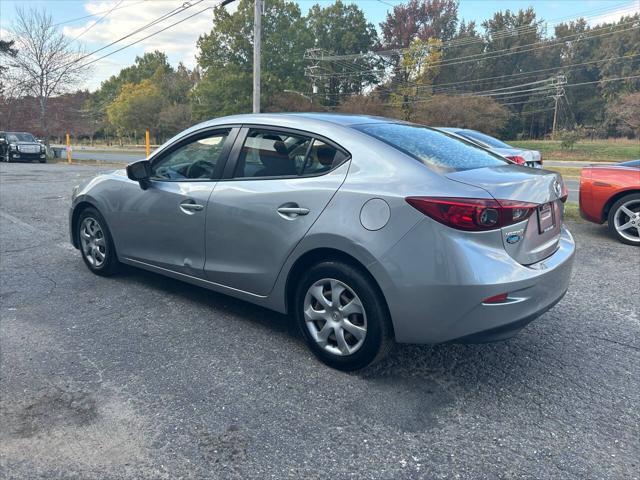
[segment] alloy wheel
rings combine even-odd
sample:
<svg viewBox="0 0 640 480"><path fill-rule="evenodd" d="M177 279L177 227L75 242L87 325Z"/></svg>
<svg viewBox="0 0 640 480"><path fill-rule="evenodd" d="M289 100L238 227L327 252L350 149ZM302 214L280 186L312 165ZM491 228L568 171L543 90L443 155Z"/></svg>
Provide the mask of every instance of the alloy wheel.
<svg viewBox="0 0 640 480"><path fill-rule="evenodd" d="M105 262L107 257L106 246L106 240L102 229L98 221L90 216L83 219L80 228L80 239L83 254L89 264L94 268L100 268Z"/></svg>
<svg viewBox="0 0 640 480"><path fill-rule="evenodd" d="M620 206L614 214L614 226L619 235L628 240L635 243L640 243L640 199L631 199Z"/></svg>
<svg viewBox="0 0 640 480"><path fill-rule="evenodd" d="M326 278L316 281L307 291L304 301L304 317L306 326L312 337L322 349L332 354L340 356L351 355L360 349L365 340L367 332L367 322L366 313L361 301L355 292L346 284L338 280Z"/></svg>

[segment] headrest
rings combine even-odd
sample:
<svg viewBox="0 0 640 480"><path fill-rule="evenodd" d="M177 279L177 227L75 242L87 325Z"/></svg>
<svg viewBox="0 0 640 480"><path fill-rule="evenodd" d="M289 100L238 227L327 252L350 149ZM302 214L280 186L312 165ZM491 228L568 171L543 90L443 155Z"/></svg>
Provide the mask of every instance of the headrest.
<svg viewBox="0 0 640 480"><path fill-rule="evenodd" d="M327 145L321 145L317 147L316 153L318 160L322 165L327 166L332 165L335 155L335 149Z"/></svg>

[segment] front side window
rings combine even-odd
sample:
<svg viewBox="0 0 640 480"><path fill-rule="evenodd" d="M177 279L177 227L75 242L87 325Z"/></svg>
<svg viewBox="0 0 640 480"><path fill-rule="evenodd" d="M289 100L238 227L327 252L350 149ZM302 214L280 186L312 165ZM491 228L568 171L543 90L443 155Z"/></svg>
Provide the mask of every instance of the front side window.
<svg viewBox="0 0 640 480"><path fill-rule="evenodd" d="M170 152L152 165L152 178L159 180L201 180L212 179L219 161L225 141L228 135L228 131L214 133L197 139L185 144Z"/></svg>
<svg viewBox="0 0 640 480"><path fill-rule="evenodd" d="M354 127L362 132L380 140L409 155L429 167L446 172L464 170L510 164L507 160L468 143L453 138L442 132L418 125L394 123L366 124Z"/></svg>

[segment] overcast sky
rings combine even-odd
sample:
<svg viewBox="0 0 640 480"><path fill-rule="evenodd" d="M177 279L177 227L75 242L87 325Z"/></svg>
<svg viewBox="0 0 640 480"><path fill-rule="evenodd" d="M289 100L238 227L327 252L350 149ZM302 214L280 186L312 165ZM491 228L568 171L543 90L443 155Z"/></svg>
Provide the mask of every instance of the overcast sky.
<svg viewBox="0 0 640 480"><path fill-rule="evenodd" d="M88 53L106 45L185 3L184 0L0 0L0 38L6 40L17 6L27 7L32 6L47 9L66 34L73 38L84 47ZM490 17L494 11L508 9L515 10L532 6L540 17L552 24L584 16L593 24L605 21L617 20L622 14L630 14L640 10L640 0L460 0L459 18L480 22ZM200 35L212 29L212 10L208 10L166 31L95 63L91 76L85 87L93 90L104 80L133 62L137 55L158 49L167 53L171 62L176 65L180 60L190 67L195 66L196 42ZM95 54L96 58L214 4L220 0L203 0L201 3L136 35L125 41ZM396 0L358 0L354 2L363 9L368 19L378 28L392 6L403 2ZM313 4L330 5L333 0L298 0L304 15ZM97 14L83 20L78 17ZM232 3L228 8L234 8Z"/></svg>

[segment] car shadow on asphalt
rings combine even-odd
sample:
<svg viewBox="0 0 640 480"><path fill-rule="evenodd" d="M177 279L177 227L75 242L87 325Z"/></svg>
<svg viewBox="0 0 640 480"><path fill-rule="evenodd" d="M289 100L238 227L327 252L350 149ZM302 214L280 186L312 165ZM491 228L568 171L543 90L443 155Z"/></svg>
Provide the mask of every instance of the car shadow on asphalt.
<svg viewBox="0 0 640 480"><path fill-rule="evenodd" d="M499 377L501 383L509 383L509 378L516 379L520 374L520 367L524 370L530 368L515 361L505 371L505 357L514 358L532 353L526 347L527 342L515 338L500 342L473 345L462 344L415 345L407 344L395 344L387 357L375 365L353 373L344 373L344 375L354 375L366 381L385 385L390 378L396 378L398 387L403 383L402 378L411 379L411 383L427 381L431 384L446 384L462 374L461 371L473 369L473 375L478 378ZM118 277L137 283L141 283L153 289L176 295L211 310L212 315L223 313L232 316L234 321L247 322L291 339L306 350L306 345L292 317L223 294L144 270L126 266ZM527 336L536 335L529 327L524 328ZM318 362L318 368L328 368L323 365Z"/></svg>

